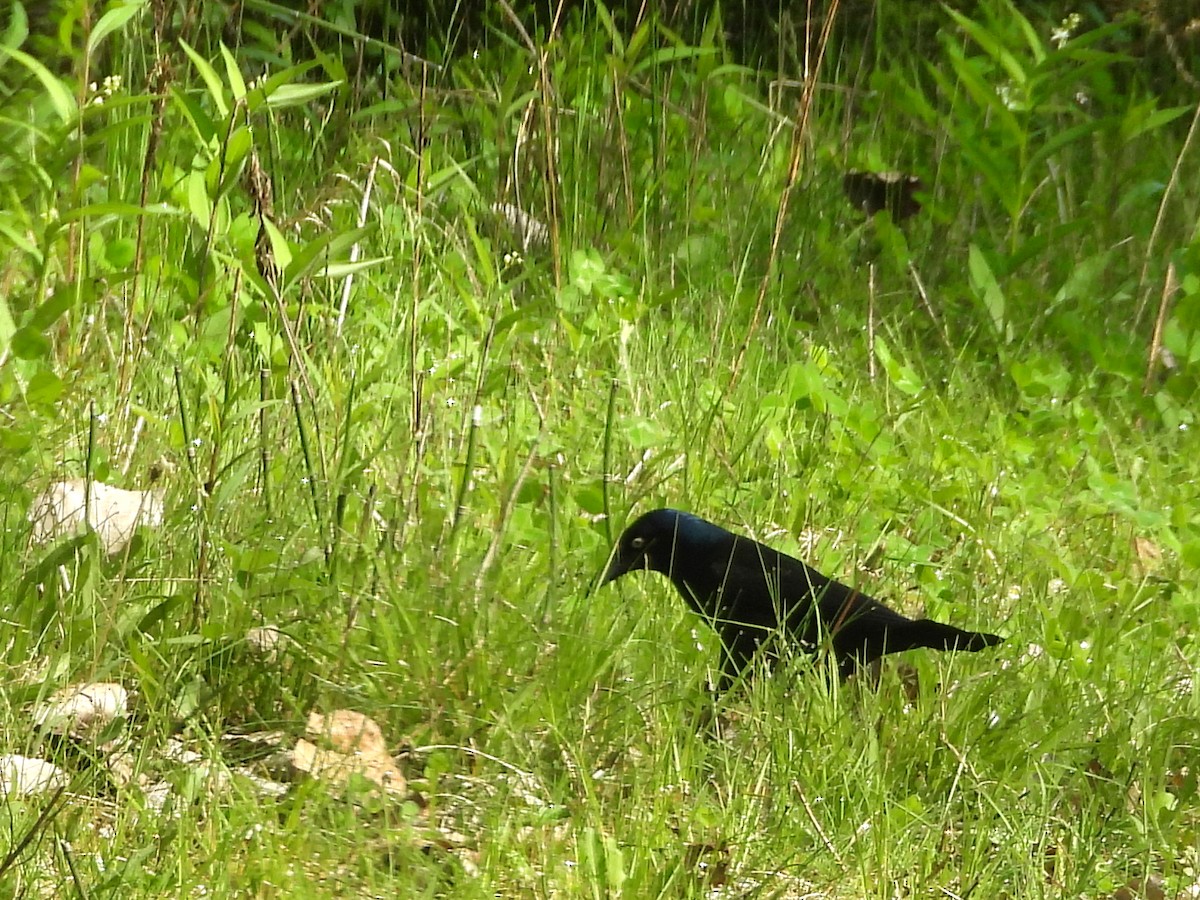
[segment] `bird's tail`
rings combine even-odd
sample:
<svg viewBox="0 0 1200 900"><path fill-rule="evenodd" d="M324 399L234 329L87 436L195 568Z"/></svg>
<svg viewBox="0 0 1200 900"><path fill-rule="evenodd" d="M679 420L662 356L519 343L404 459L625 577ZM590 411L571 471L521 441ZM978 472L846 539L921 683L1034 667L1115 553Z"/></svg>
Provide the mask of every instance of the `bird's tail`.
<svg viewBox="0 0 1200 900"><path fill-rule="evenodd" d="M915 639L913 646L923 646L940 650L954 650L976 652L1003 642L1003 637L988 633L966 631L951 625L927 619L913 621L911 630Z"/></svg>

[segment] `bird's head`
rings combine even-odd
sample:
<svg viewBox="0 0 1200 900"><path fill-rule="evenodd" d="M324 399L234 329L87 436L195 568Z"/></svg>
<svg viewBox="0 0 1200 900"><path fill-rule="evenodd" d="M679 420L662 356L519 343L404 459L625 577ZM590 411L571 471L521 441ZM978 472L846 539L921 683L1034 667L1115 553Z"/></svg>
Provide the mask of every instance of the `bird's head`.
<svg viewBox="0 0 1200 900"><path fill-rule="evenodd" d="M723 529L689 513L671 509L657 509L644 514L625 529L619 540L601 582L605 584L631 571L645 569L656 571L673 577L680 569L679 563L694 560L728 533Z"/></svg>

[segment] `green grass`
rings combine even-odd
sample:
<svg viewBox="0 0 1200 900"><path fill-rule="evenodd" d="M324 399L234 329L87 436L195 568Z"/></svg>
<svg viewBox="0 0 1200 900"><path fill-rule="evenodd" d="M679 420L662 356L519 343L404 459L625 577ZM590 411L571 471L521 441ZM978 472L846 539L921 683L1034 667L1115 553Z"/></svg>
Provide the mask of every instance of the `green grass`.
<svg viewBox="0 0 1200 900"><path fill-rule="evenodd" d="M838 196L844 100L820 94L804 139L812 144L773 255L770 234L787 179L794 95L772 110L760 75L728 64L712 34L690 54L649 56L672 41L661 32L621 45L589 16L571 21L545 63L502 40L427 87L396 77L388 107L333 88L272 106L250 97L252 134L226 115L237 92L218 50L179 57L160 147L145 167L156 115L140 30L114 33L126 93L84 112L86 173L49 153L77 124L56 114L38 80L23 85L32 112L7 118L0 344L2 669L1 752L48 757L73 774L66 794L4 799L0 843L3 895L606 897L1108 897L1135 877L1162 876L1169 896L1190 896L1200 859L1196 790L1200 698L1195 687L1200 545L1194 429L1195 188L1134 192L1190 158L1183 130L1150 115L1153 97L1096 94L1097 129L1048 151L1061 180L1037 190L1019 172L1010 197L972 192L976 170L1018 138L986 131L995 116L942 93L967 64L939 58L944 83L871 98L853 152L887 160L951 138L979 143L923 163L932 190L926 216L904 228L864 225ZM683 507L772 544L907 611L1007 636L999 649L963 656L915 652L884 664L879 682L827 686L803 658L714 702L707 689L717 642L661 578L649 575L594 589L612 539L629 515L659 504ZM405 797L298 777L281 799L259 796L227 734L269 729L300 738L309 713L344 707L374 718L410 785ZM91 540L31 547L24 515L37 491L62 476L144 488L161 462L167 520L112 559ZM31 710L54 690L83 681L118 681L137 693L115 739L133 755L134 781L119 784L93 741L70 747L36 732ZM1182 282L1163 336L1179 367L1142 385L1151 327L1165 252ZM488 210L501 200L561 215L548 244L522 248ZM1015 128L1030 151L1074 122L1051 81ZM274 235L262 239L246 173L251 145L271 178ZM275 659L254 653L245 634L262 623L280 626L292 640ZM336 59L282 79L295 88L335 80ZM881 58L879 92L909 77ZM143 187L162 215L132 215ZM172 786L161 810L147 802L146 787ZM1125 192L1120 216L1094 199ZM176 740L208 764L178 762ZM543 179L548 147L560 181ZM919 90L935 115L912 111Z"/></svg>

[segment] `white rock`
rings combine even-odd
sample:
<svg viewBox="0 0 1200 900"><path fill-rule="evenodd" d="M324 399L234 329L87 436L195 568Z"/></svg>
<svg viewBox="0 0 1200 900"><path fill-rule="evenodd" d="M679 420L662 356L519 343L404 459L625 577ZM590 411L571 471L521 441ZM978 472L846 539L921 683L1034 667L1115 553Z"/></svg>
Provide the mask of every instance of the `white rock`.
<svg viewBox="0 0 1200 900"><path fill-rule="evenodd" d="M128 712L128 692L121 684L98 682L71 686L58 690L46 701L34 709L34 720L37 725L58 733L70 733L78 736L99 731L117 718L124 718Z"/></svg>
<svg viewBox="0 0 1200 900"><path fill-rule="evenodd" d="M164 508L162 488L149 491L124 490L98 482L91 482L90 498L85 480L73 479L52 484L32 502L28 516L31 523L33 540L40 544L82 531L86 515L88 524L96 533L103 549L110 555L120 552L127 546L138 526L157 527L162 524Z"/></svg>
<svg viewBox="0 0 1200 900"><path fill-rule="evenodd" d="M0 797L15 796L28 796L51 791L66 783L67 775L62 769L45 760L14 754L0 756Z"/></svg>

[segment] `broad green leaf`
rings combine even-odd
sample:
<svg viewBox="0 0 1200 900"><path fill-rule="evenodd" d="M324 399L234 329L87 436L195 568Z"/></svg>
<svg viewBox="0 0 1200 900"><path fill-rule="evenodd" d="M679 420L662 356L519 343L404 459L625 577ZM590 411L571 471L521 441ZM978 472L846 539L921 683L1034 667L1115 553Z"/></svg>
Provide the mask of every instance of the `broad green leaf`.
<svg viewBox="0 0 1200 900"><path fill-rule="evenodd" d="M11 2L9 10L10 17L8 25L0 37L0 50L17 48L25 41L29 34L28 23L28 18L23 5L18 2Z"/></svg>
<svg viewBox="0 0 1200 900"><path fill-rule="evenodd" d="M983 304L991 319L997 334L1004 338L1006 333L1005 298L992 270L984 255L977 245L971 244L969 251L969 277L972 288L976 296Z"/></svg>
<svg viewBox="0 0 1200 900"><path fill-rule="evenodd" d="M281 271L287 272L293 263L293 252L286 238L271 219L264 216L262 220L270 242L275 263ZM290 284L290 279L286 282Z"/></svg>
<svg viewBox="0 0 1200 900"><path fill-rule="evenodd" d="M875 343L875 355L884 368L890 382L897 388L908 396L917 396L924 388L923 382L912 368L896 359L885 340L876 334Z"/></svg>
<svg viewBox="0 0 1200 900"><path fill-rule="evenodd" d="M246 86L236 60L225 44L221 41L220 50L225 67L229 86L234 99L241 100L246 97Z"/></svg>
<svg viewBox="0 0 1200 900"><path fill-rule="evenodd" d="M37 307L29 317L26 324L40 331L44 331L52 325L74 304L77 294L75 285L61 284L53 292L50 297Z"/></svg>
<svg viewBox="0 0 1200 900"><path fill-rule="evenodd" d="M224 164L225 174L222 190L227 189L231 180L240 176L240 167L253 146L253 135L249 128L241 126L234 130L226 144Z"/></svg>
<svg viewBox="0 0 1200 900"><path fill-rule="evenodd" d="M1025 131L1015 117L1013 112L998 93L996 87L987 81L978 70L979 62L975 59L968 59L957 46L948 45L945 50L959 82L975 102L981 111L990 111L995 118L995 124L1001 127L1011 141L1019 145L1025 138ZM952 83L939 71L938 76L945 86L948 96L953 97L956 92Z"/></svg>
<svg viewBox="0 0 1200 900"><path fill-rule="evenodd" d="M87 56L93 56L104 39L114 32L119 30L147 6L146 0L128 0L111 7L99 20L89 35L86 47Z"/></svg>
<svg viewBox="0 0 1200 900"><path fill-rule="evenodd" d="M1096 295L1102 278L1108 267L1110 255L1107 251L1086 258L1075 264L1067 278L1055 297L1055 304L1069 300L1085 300Z"/></svg>
<svg viewBox="0 0 1200 900"><path fill-rule="evenodd" d="M52 345L39 329L26 326L16 330L13 334L11 340L11 349L14 356L19 359L28 360L37 360L49 355Z"/></svg>
<svg viewBox="0 0 1200 900"><path fill-rule="evenodd" d="M324 269L317 272L318 275L333 278L338 278L392 261L392 256L328 264Z"/></svg>
<svg viewBox="0 0 1200 900"><path fill-rule="evenodd" d="M1024 86L1027 82L1027 75L1025 69L1016 58L988 29L944 4L943 7L951 17L980 47L986 54L1001 65L1016 85ZM1014 9L1013 13L1019 17Z"/></svg>
<svg viewBox="0 0 1200 900"><path fill-rule="evenodd" d="M135 242L129 238L118 238L111 241L105 247L105 257L107 262L116 269L126 269L133 263L136 251Z"/></svg>
<svg viewBox="0 0 1200 900"><path fill-rule="evenodd" d="M188 205L193 217L202 230L207 230L209 226L211 213L211 204L205 184L205 172L201 170L193 170L190 174L188 180Z"/></svg>
<svg viewBox="0 0 1200 900"><path fill-rule="evenodd" d="M186 41L180 38L180 43L185 52L192 61L206 85L221 118L228 116L228 105L224 96L224 86L211 64L197 53Z"/></svg>
<svg viewBox="0 0 1200 900"><path fill-rule="evenodd" d="M1126 116L1121 126L1122 136L1127 140L1131 140L1146 132L1156 130L1185 114L1193 111L1194 107L1188 106L1180 106L1154 111L1135 119L1132 110Z"/></svg>
<svg viewBox="0 0 1200 900"><path fill-rule="evenodd" d="M312 100L337 90L343 82L327 82L320 84L288 84L282 85L267 96L266 101L268 106L273 109L279 109L306 104Z"/></svg>
<svg viewBox="0 0 1200 900"><path fill-rule="evenodd" d="M1040 168L1043 162L1050 158L1062 148L1075 143L1084 137L1104 127L1106 123L1102 120L1089 120L1057 133L1044 145L1033 154L1026 165L1026 171L1033 177L1041 177Z"/></svg>
<svg viewBox="0 0 1200 900"><path fill-rule="evenodd" d="M51 406L59 400L62 395L64 388L63 382L54 372L47 368L39 368L30 380L26 390L26 399L33 404L43 406Z"/></svg>
<svg viewBox="0 0 1200 900"><path fill-rule="evenodd" d="M172 95L181 108L200 141L202 146L206 147L215 146L216 125L211 117L199 101L198 96L172 88Z"/></svg>
<svg viewBox="0 0 1200 900"><path fill-rule="evenodd" d="M249 91L246 98L248 107L251 111L257 110L267 99L272 94L282 86L299 82L306 73L319 65L317 60L310 61L283 69L270 76L260 86ZM396 101L403 109L413 105Z"/></svg>
<svg viewBox="0 0 1200 900"><path fill-rule="evenodd" d="M11 48L0 51L0 59L7 55L23 65L41 82L59 119L64 123L72 121L78 113L75 100L70 90L41 63L28 54L16 48Z"/></svg>

